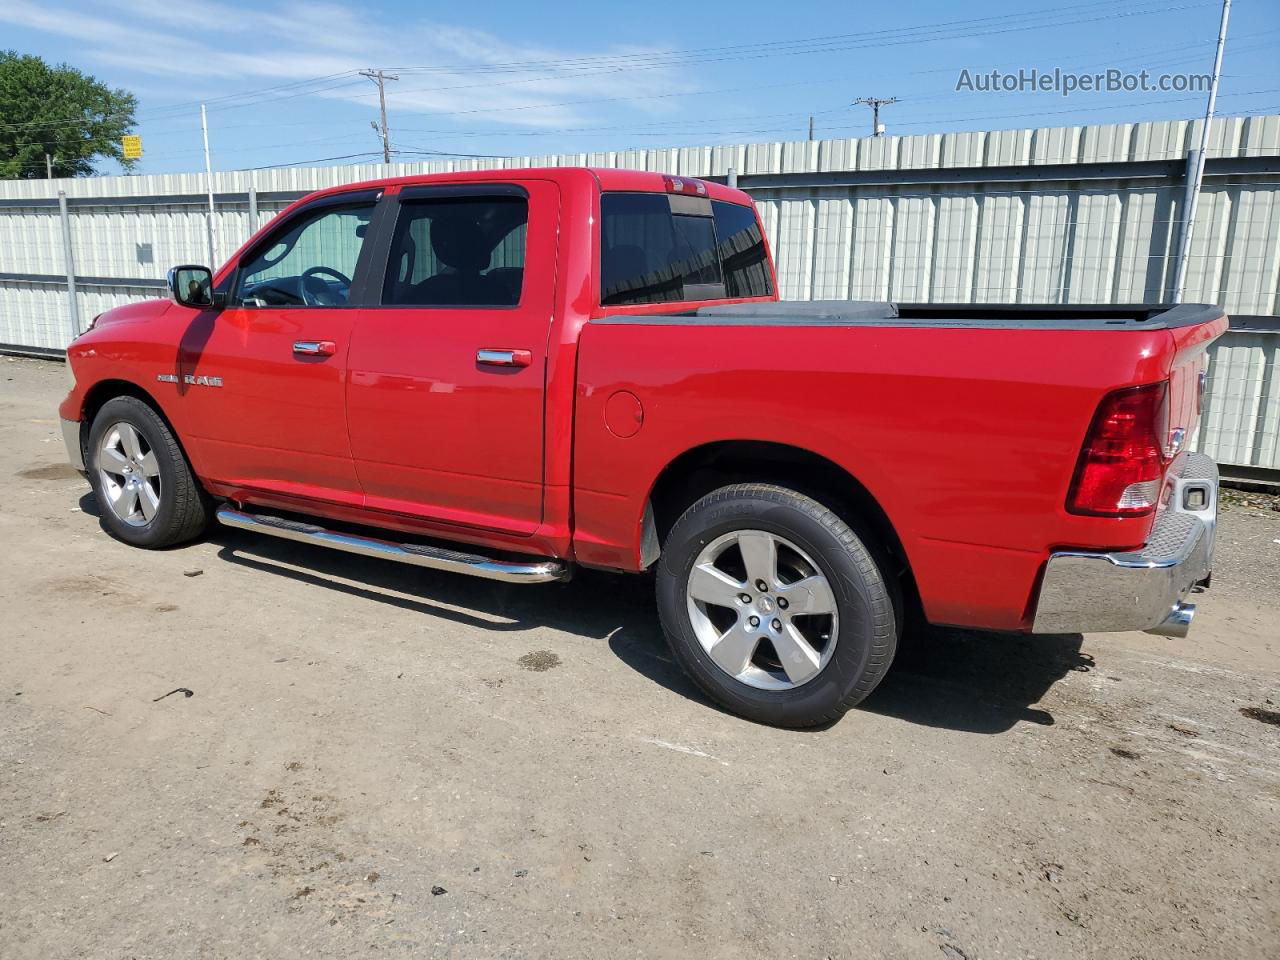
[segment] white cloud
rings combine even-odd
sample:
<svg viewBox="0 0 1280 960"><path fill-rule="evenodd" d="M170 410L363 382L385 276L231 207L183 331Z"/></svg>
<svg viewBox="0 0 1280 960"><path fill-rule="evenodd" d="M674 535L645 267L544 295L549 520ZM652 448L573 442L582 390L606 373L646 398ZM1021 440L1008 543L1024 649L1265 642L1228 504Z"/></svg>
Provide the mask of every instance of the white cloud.
<svg viewBox="0 0 1280 960"><path fill-rule="evenodd" d="M375 10L329 3L303 3L288 0L272 5L239 6L214 0L175 3L158 0L106 0L92 5L59 7L27 0L6 0L0 7L0 21L77 41L79 56L112 67L127 87L146 76L163 83L166 99L188 99L243 91L378 66L401 68L399 80L388 85L388 97L398 117L421 123L426 118L407 118L408 113L450 114L483 111L484 121L531 128L552 128L583 122L589 115L573 101L662 95L681 89L680 77L670 68L619 71L606 64L564 64L584 56L653 54L652 47L578 51L529 46L481 30L426 20L384 23ZM376 106L376 91L369 81L349 76L317 95ZM649 113L667 112L667 101L637 99L632 106ZM533 61L542 65L523 68L506 66Z"/></svg>

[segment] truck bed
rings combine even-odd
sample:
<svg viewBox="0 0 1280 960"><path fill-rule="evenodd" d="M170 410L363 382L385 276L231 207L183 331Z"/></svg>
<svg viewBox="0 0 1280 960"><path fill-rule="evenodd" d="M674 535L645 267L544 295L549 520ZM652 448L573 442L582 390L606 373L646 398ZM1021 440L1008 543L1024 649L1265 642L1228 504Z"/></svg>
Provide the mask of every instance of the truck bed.
<svg viewBox="0 0 1280 960"><path fill-rule="evenodd" d="M898 303L883 301L826 300L822 301L788 301L710 306L688 311L603 316L594 322L608 324L727 326L788 326L921 327L1005 330L1067 330L1090 331L1112 329L1156 331L1195 326L1223 316L1221 308L1208 304L1146 304L1058 305Z"/></svg>
<svg viewBox="0 0 1280 960"><path fill-rule="evenodd" d="M665 466L729 438L809 452L845 471L882 510L899 536L931 622L1017 630L1030 627L1029 601L1049 552L1067 547L1128 551L1146 543L1153 516L1117 518L1071 513L1066 503L1086 435L1104 395L1138 385L1169 381L1170 429L1193 427L1204 350L1227 326L1221 309L1206 305L1061 306L900 304L820 301L709 306L598 317L583 330L578 357L579 399L576 409L575 506L579 559L630 570L640 563L615 545L633 544L654 479ZM635 436L615 431L619 409L637 411L643 426Z"/></svg>

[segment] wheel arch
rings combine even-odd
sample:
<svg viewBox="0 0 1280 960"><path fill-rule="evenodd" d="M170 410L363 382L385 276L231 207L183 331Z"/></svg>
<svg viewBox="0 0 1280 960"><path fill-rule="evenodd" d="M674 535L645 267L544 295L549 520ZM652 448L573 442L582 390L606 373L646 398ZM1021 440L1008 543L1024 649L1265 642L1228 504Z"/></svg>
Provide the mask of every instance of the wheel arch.
<svg viewBox="0 0 1280 960"><path fill-rule="evenodd" d="M891 559L908 595L914 595L915 587L907 554L897 530L880 503L857 477L833 460L803 448L775 442L747 440L728 440L704 444L689 450L672 460L658 475L650 488L641 525L642 542L660 545L681 514L701 497L719 487L742 482L773 483L810 496L832 509L854 529L871 537L879 549ZM646 566L658 556L656 548L645 558Z"/></svg>
<svg viewBox="0 0 1280 960"><path fill-rule="evenodd" d="M101 409L108 401L121 397L128 396L133 397L148 405L162 419L173 434L184 454L187 455L182 439L162 406L154 395L132 381L117 379L105 379L96 383L85 391L81 406L80 446L82 454L87 458L83 461L88 465L87 453L88 436L94 420Z"/></svg>

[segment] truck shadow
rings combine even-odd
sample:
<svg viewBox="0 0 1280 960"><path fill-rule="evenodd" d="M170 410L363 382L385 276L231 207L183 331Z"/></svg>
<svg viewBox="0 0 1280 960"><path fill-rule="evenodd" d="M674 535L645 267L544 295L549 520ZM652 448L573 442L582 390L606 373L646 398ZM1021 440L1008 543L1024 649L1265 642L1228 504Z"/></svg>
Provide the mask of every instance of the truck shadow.
<svg viewBox="0 0 1280 960"><path fill-rule="evenodd" d="M1038 705L1056 682L1073 672L1088 672L1094 667L1093 658L1081 651L1081 634L1031 636L919 625L903 636L894 664L885 680L859 708L929 726L987 734L1002 733L1022 722L1048 726L1056 722L1051 712Z"/></svg>
<svg viewBox="0 0 1280 960"><path fill-rule="evenodd" d="M1037 705L1055 683L1071 672L1087 672L1093 668L1093 658L1081 651L1082 636L1078 634L1031 637L926 626L904 637L889 673L873 693L854 712L870 712L921 725L982 734L1002 734L1021 722L1049 726L1056 722L1051 712ZM650 603L649 623L620 629L609 637L610 647L618 657L634 669L672 691L719 709L708 701L670 657Z"/></svg>
<svg viewBox="0 0 1280 960"><path fill-rule="evenodd" d="M533 588L445 574L227 529L212 531L220 560L308 585L486 630L514 633L545 626L574 636L607 643L612 653L627 666L669 691L717 710L673 661L657 621L651 576L623 576L583 570L572 581ZM1019 723L1054 724L1053 715L1037 705L1053 684L1071 672L1089 671L1093 660L1081 651L1081 635L1031 637L925 626L906 636L888 677L858 709L922 725L983 734L1000 734Z"/></svg>

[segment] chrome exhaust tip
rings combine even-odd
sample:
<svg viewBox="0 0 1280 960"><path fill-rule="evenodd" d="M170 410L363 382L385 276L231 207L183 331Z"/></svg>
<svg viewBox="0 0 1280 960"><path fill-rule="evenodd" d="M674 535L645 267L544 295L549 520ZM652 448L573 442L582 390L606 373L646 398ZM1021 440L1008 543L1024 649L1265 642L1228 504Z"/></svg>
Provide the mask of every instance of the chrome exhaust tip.
<svg viewBox="0 0 1280 960"><path fill-rule="evenodd" d="M1152 634L1178 638L1184 638L1188 635L1196 610L1196 604L1182 602L1178 602L1160 624L1145 631Z"/></svg>

